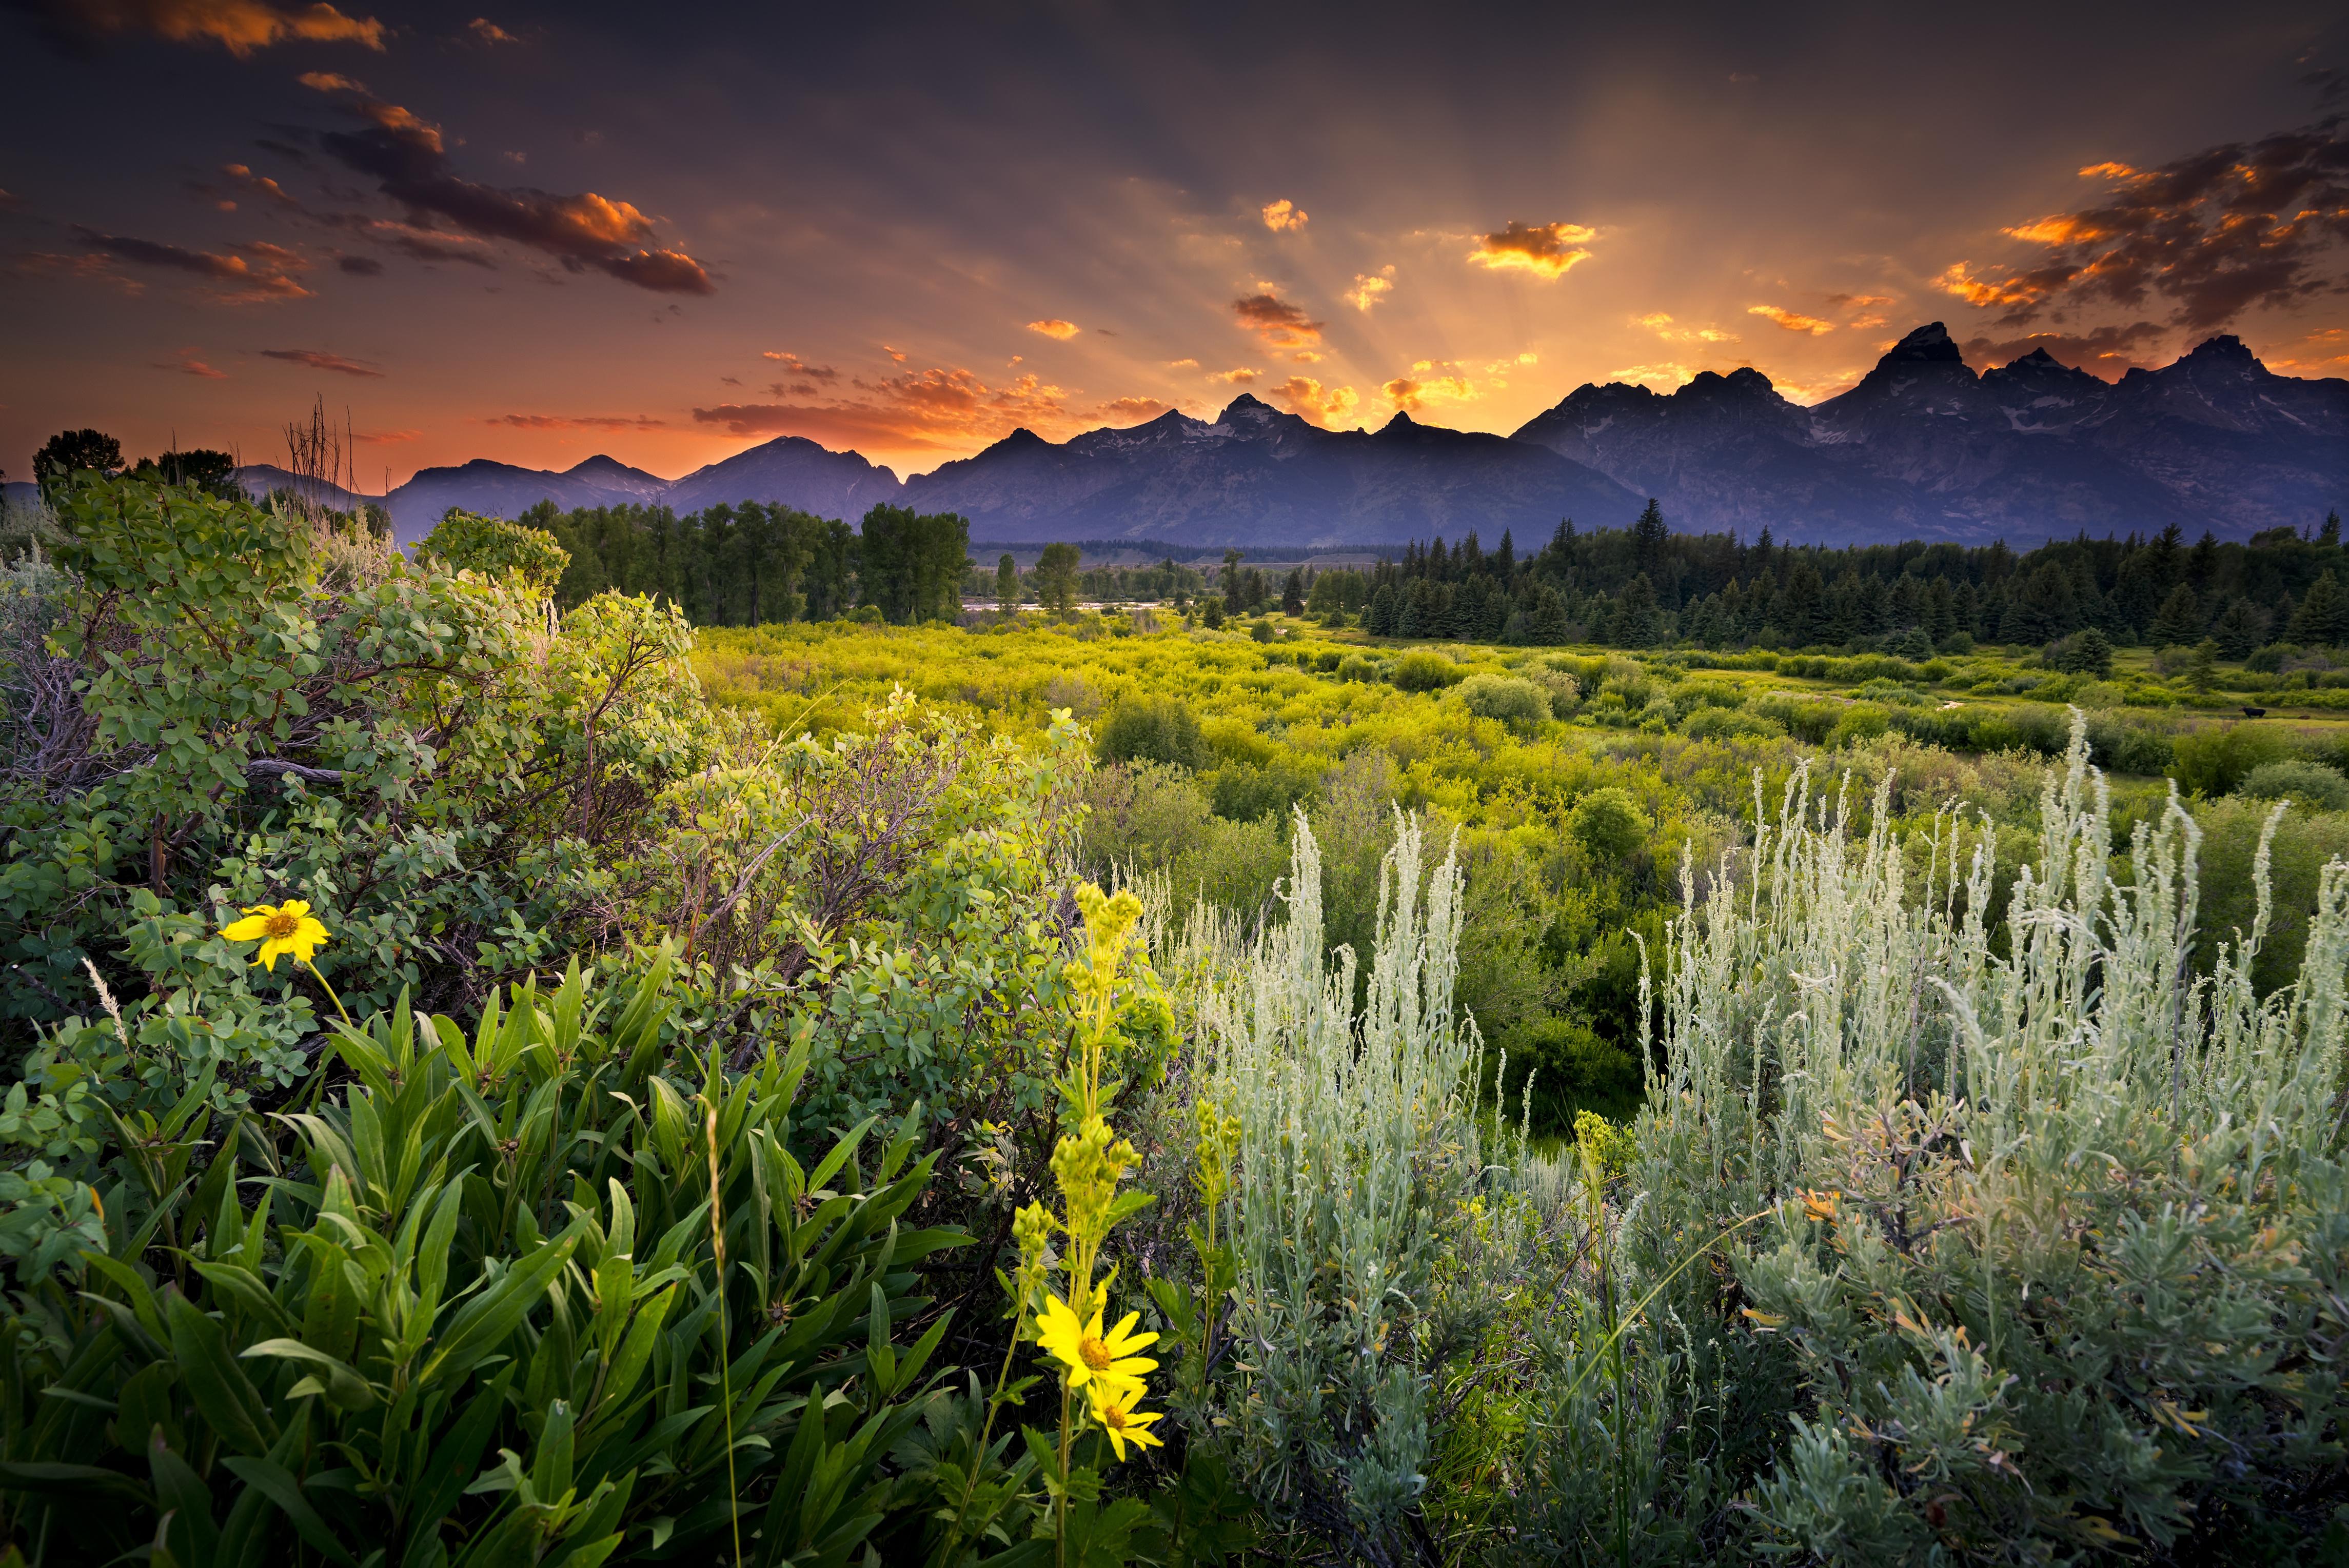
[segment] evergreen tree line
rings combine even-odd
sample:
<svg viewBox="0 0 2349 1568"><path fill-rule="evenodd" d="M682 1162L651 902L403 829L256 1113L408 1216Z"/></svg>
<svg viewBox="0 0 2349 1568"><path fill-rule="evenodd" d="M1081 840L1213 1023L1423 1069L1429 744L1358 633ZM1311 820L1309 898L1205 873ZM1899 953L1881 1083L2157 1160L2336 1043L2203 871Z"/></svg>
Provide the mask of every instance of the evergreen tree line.
<svg viewBox="0 0 2349 1568"><path fill-rule="evenodd" d="M1508 533L1488 552L1473 531L1457 544L1415 542L1373 569L1361 624L1374 634L1543 645L1587 641L1634 648L1680 640L1712 648L1868 644L1918 655L1982 642L2041 645L2093 629L2116 645L2192 645L2209 637L2224 655L2240 659L2268 642L2349 645L2349 591L2337 513L2311 533L2282 527L2224 544L2208 532L2189 546L2175 525L2153 536L2059 541L2019 556L2002 542L1982 547L1920 542L1842 547L1778 545L1766 529L1750 544L1732 533L1673 534L1653 500L1630 528L1579 531L1568 520L1538 551L1520 555Z"/></svg>
<svg viewBox="0 0 2349 1568"><path fill-rule="evenodd" d="M922 514L906 508L877 504L856 527L785 506L752 501L716 506L680 517L666 507L632 505L564 511L543 500L516 520L550 533L572 556L555 596L567 608L606 590L653 595L677 604L697 625L740 625L839 619L867 607L880 618L899 624L954 617L970 573L968 520L952 513Z"/></svg>

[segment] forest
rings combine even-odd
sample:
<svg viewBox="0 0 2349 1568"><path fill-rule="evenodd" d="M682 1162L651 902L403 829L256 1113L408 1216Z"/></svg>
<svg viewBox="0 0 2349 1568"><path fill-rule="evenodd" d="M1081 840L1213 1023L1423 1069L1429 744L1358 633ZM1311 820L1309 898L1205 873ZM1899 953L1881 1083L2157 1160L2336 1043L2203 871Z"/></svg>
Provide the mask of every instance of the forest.
<svg viewBox="0 0 2349 1568"><path fill-rule="evenodd" d="M1673 533L1657 513L1539 543L1427 541L1348 565L1240 556L1110 566L1073 541L974 553L963 519L879 509L854 526L769 506L446 517L408 552L367 519L85 448L3 530L0 1244L0 1562L208 1564L2023 1563L2349 1562L2349 623L2337 520L2256 538L1826 549Z"/></svg>

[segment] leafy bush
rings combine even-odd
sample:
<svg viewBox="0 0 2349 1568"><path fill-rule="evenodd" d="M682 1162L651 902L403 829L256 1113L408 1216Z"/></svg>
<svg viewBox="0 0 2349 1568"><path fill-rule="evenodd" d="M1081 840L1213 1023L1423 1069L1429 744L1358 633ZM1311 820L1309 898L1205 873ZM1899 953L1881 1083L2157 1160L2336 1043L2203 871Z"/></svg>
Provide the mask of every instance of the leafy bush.
<svg viewBox="0 0 2349 1568"><path fill-rule="evenodd" d="M471 571L492 582L513 578L531 594L545 597L563 579L571 558L550 533L526 525L450 508L415 549L418 561L436 562L451 572Z"/></svg>
<svg viewBox="0 0 2349 1568"><path fill-rule="evenodd" d="M2269 727L2227 723L2181 734L2172 739L2173 762L2168 773L2188 792L2214 798L2232 792L2261 765L2284 760L2289 748L2282 735Z"/></svg>
<svg viewBox="0 0 2349 1568"><path fill-rule="evenodd" d="M1426 649L1414 649L1404 654L1393 664L1391 677L1394 686L1406 692L1426 692L1439 690L1464 679L1466 672L1444 655Z"/></svg>
<svg viewBox="0 0 2349 1568"><path fill-rule="evenodd" d="M575 973L550 997L523 985L472 1032L398 1007L336 1037L355 1082L271 1135L260 1122L232 1123L209 1164L175 1184L135 1235L109 1226L79 1295L48 1284L22 1298L7 1326L5 1460L7 1532L60 1560L107 1561L135 1551L188 1564L398 1559L403 1562L716 1559L737 1532L749 1560L779 1564L918 1532L928 1496L891 1458L936 1397L924 1375L948 1326L942 1315L913 1344L904 1327L925 1312L919 1263L967 1237L899 1226L932 1175L912 1119L866 1164L867 1121L804 1168L780 1136L809 1044L740 1079L675 1083L662 1071L663 965L657 963L613 1017ZM132 1164L195 1145L124 1150Z"/></svg>
<svg viewBox="0 0 2349 1568"><path fill-rule="evenodd" d="M1619 786L1609 785L1591 790L1578 799L1568 820L1569 829L1577 841L1601 865L1618 864L1640 851L1646 842L1647 828L1646 820L1630 792Z"/></svg>
<svg viewBox="0 0 2349 1568"><path fill-rule="evenodd" d="M1187 705L1174 696L1134 696L1115 704L1098 728L1096 753L1103 762L1150 762L1202 769L1212 758L1195 717Z"/></svg>
<svg viewBox="0 0 2349 1568"><path fill-rule="evenodd" d="M1644 1223L1724 1238L1744 1223L1762 1228L1732 1255L1750 1307L1713 1309L1783 1345L1804 1377L1811 1409L1787 1408L1785 1445L1753 1496L1764 1552L1837 1562L2017 1561L2115 1549L2202 1559L2311 1560L2340 1507L2344 1384L2324 1365L2349 1327L2349 1185L2336 1127L2349 950L2349 865L2327 868L2298 982L2262 1000L2251 974L2264 922L2220 951L2209 981L2193 980L2195 833L2180 809L2134 834L2125 872L2108 865L2112 830L2076 725L2066 772L2045 799L2039 862L2014 890L2013 956L1992 954L1981 919L1906 882L1898 847L1880 826L1857 846L1839 822L1810 823L1799 795L1754 853L1757 887L1728 885L1674 922L1666 966L1664 1073L1636 1132ZM1961 909L1988 904L1987 870L1955 819L1942 820L1940 862L1965 872Z"/></svg>
<svg viewBox="0 0 2349 1568"><path fill-rule="evenodd" d="M1548 693L1541 686L1526 679L1480 673L1468 676L1456 689L1469 711L1481 717L1497 720L1523 731L1550 720L1552 712Z"/></svg>
<svg viewBox="0 0 2349 1568"><path fill-rule="evenodd" d="M1458 1250L1484 1162L1467 1082L1479 1048L1475 1026L1454 1013L1451 983L1461 932L1461 876L1451 860L1426 872L1417 826L1404 819L1381 869L1381 940L1370 961L1365 1006L1356 1012L1353 954L1324 962L1317 844L1304 822L1293 832L1288 921L1239 954L1239 969L1201 1005L1211 1053L1205 1090L1232 1121L1229 1194L1216 1205L1233 1257L1230 1320L1204 1348L1206 1366L1224 1365L1206 1400L1219 1444L1279 1518L1312 1538L1373 1553L1392 1553L1423 1488L1431 1440L1427 1376L1448 1341L1439 1274Z"/></svg>
<svg viewBox="0 0 2349 1568"><path fill-rule="evenodd" d="M8 754L0 934L9 957L0 1010L29 1025L93 1007L93 975L109 978L142 1030L173 989L189 992L181 1016L215 1018L243 1006L202 947L220 914L301 890L345 936L326 966L348 1003L375 1008L410 985L431 1006L471 1006L492 983L593 934L608 913L616 863L643 839L646 804L666 781L698 768L720 732L684 662L691 634L680 617L641 599L599 596L551 625L543 601L522 583L412 567L387 550L336 541L297 518L170 487L84 477L59 490L70 538L40 591L57 632L56 655L21 641L6 658L20 674ZM126 951L124 931L145 932L145 946ZM222 1088L245 1087L240 1070L223 1070Z"/></svg>
<svg viewBox="0 0 2349 1568"><path fill-rule="evenodd" d="M2251 769L2235 789L2238 794L2259 799L2290 799L2305 808L2322 810L2349 810L2349 780L2334 769L2314 761L2288 759L2261 764Z"/></svg>

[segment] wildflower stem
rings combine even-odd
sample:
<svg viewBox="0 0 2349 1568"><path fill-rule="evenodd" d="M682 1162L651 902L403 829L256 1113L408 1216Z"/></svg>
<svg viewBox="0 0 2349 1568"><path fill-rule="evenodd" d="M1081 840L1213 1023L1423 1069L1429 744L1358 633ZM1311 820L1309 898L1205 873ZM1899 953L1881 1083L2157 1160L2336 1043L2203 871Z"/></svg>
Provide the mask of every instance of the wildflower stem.
<svg viewBox="0 0 2349 1568"><path fill-rule="evenodd" d="M336 991L318 970L312 961L305 959L300 961L322 987L334 1004L345 1025L356 1031L356 1026Z"/></svg>

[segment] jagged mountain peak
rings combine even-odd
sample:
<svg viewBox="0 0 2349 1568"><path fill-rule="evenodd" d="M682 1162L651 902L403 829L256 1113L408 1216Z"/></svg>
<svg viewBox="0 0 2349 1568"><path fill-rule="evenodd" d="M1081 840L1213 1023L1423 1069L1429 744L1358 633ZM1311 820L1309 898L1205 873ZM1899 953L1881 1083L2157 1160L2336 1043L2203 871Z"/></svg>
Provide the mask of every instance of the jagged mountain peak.
<svg viewBox="0 0 2349 1568"><path fill-rule="evenodd" d="M1885 352L1878 363L1878 367L1899 365L1933 364L1962 364L1962 354L1942 322L1931 322L1914 329Z"/></svg>

